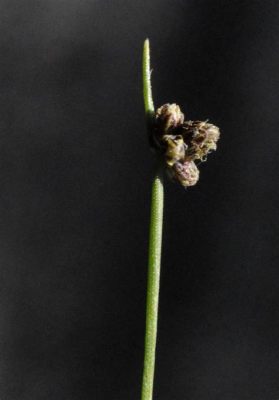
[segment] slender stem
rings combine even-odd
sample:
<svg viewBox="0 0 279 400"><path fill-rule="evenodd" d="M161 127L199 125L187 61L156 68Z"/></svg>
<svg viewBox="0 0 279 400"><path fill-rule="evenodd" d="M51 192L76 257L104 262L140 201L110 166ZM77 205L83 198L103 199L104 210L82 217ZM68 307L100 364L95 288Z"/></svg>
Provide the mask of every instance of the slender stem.
<svg viewBox="0 0 279 400"><path fill-rule="evenodd" d="M161 252L162 240L163 216L163 210L164 194L163 181L160 172L155 175L152 185L151 212L149 246L148 271L147 292L146 315L146 326L144 356L144 365L141 400L152 400L153 394L153 388L155 365L155 359L157 332L159 295L160 275ZM149 42L147 39L144 44L143 61L143 82L144 102L147 119L154 114L154 107L152 97L150 78L150 61Z"/></svg>
<svg viewBox="0 0 279 400"><path fill-rule="evenodd" d="M163 207L163 197L164 199L163 184L161 179L157 174L153 181L152 189L151 212L149 248L148 276L147 291L146 318L145 348L144 361L143 381L142 384L142 400L152 400L155 363L155 358L157 331L158 311L159 294L160 274L161 246L162 237Z"/></svg>
<svg viewBox="0 0 279 400"><path fill-rule="evenodd" d="M150 52L149 41L147 38L144 42L143 53L143 67L142 65L143 71L143 93L145 112L147 116L148 118L150 114L154 114L154 105L152 95L151 79L150 58Z"/></svg>

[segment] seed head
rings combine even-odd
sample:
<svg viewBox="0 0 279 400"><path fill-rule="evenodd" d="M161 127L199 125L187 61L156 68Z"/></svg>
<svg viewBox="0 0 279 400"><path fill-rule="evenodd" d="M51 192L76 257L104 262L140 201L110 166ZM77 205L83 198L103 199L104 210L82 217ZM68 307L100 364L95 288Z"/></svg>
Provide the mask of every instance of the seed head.
<svg viewBox="0 0 279 400"><path fill-rule="evenodd" d="M182 133L184 140L188 147L186 154L186 156L188 159L205 161L208 154L213 151L217 149L217 142L220 136L220 131L218 127L205 121L186 121L182 127Z"/></svg>
<svg viewBox="0 0 279 400"><path fill-rule="evenodd" d="M220 136L220 132L218 127L205 121L184 121L184 115L177 104L165 104L157 109L153 127L150 132L151 144L164 160L167 172L171 178L179 182L182 186L186 187L195 185L199 178L199 171L195 163L196 160L205 161L208 154L217 148L217 142Z"/></svg>
<svg viewBox="0 0 279 400"><path fill-rule="evenodd" d="M174 164L171 170L171 176L178 181L181 185L185 187L192 186L196 184L199 178L199 171L196 165L193 161L185 161L182 163L178 162Z"/></svg>
<svg viewBox="0 0 279 400"><path fill-rule="evenodd" d="M174 129L184 123L184 115L181 111L179 106L176 104L165 104L156 110L156 124L158 129L161 133L162 134L170 134Z"/></svg>
<svg viewBox="0 0 279 400"><path fill-rule="evenodd" d="M166 162L169 166L173 166L176 162L183 160L185 157L185 150L187 147L184 142L183 137L180 135L164 135L162 138L162 142L164 143L166 147L165 154Z"/></svg>

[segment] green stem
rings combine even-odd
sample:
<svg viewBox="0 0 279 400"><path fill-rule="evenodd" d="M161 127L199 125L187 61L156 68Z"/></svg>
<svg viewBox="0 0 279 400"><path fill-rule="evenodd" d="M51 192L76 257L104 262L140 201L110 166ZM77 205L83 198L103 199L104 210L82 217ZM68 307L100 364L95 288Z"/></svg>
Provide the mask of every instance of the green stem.
<svg viewBox="0 0 279 400"><path fill-rule="evenodd" d="M150 114L154 114L154 105L152 95L151 79L150 60L150 52L149 41L147 38L144 42L143 53L143 66L142 64L143 72L143 93L145 112L147 116L148 118Z"/></svg>
<svg viewBox="0 0 279 400"><path fill-rule="evenodd" d="M142 388L142 395L141 400L152 400L153 394L153 388L155 364L155 357L157 333L159 293L162 236L163 220L163 213L164 191L162 178L159 171L155 176L152 185L151 212L149 246L148 271L146 314L146 326L144 356L144 364ZM149 40L144 41L143 62L143 84L144 102L147 119L154 114L154 107L152 98L152 94L150 78L150 61Z"/></svg>
<svg viewBox="0 0 279 400"><path fill-rule="evenodd" d="M142 388L142 400L152 400L153 387L155 364L155 358L157 331L158 312L160 272L161 249L163 218L163 198L164 200L163 183L161 179L157 174L153 181L152 189L151 212L149 248L148 276L147 291L146 318L145 348L144 359L144 366Z"/></svg>

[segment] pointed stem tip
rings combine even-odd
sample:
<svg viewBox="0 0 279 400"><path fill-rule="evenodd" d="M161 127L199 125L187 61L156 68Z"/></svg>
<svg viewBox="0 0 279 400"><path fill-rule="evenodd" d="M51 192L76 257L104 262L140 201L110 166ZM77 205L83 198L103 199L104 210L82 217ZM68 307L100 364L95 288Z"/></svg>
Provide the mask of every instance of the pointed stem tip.
<svg viewBox="0 0 279 400"><path fill-rule="evenodd" d="M143 53L143 89L144 105L147 116L153 115L154 113L154 105L152 95L151 79L150 60L150 50L149 39L144 40Z"/></svg>

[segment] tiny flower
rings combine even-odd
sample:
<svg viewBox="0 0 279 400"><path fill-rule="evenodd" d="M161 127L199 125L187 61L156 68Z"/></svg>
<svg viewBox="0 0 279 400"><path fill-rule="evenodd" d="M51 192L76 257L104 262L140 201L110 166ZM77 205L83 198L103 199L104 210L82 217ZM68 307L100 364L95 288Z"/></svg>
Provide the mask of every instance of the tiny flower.
<svg viewBox="0 0 279 400"><path fill-rule="evenodd" d="M165 154L166 162L169 166L173 166L176 162L183 160L185 157L185 150L187 147L184 142L183 137L180 135L164 135L162 138L162 142L164 143L166 147Z"/></svg>
<svg viewBox="0 0 279 400"><path fill-rule="evenodd" d="M177 180L182 186L186 187L190 186L194 186L197 182L199 178L199 171L196 165L193 161L185 161L182 163L178 162L174 164L172 168L169 171L172 178Z"/></svg>
<svg viewBox="0 0 279 400"><path fill-rule="evenodd" d="M181 111L179 106L176 104L165 104L158 109L157 108L156 115L156 124L158 129L161 133L162 134L166 134L171 133L174 129L184 123L184 115Z"/></svg>
<svg viewBox="0 0 279 400"><path fill-rule="evenodd" d="M205 121L186 121L182 127L182 134L185 142L188 146L186 157L193 160L198 160L205 161L208 154L212 151L217 150L217 142L220 136L220 131L218 127Z"/></svg>

